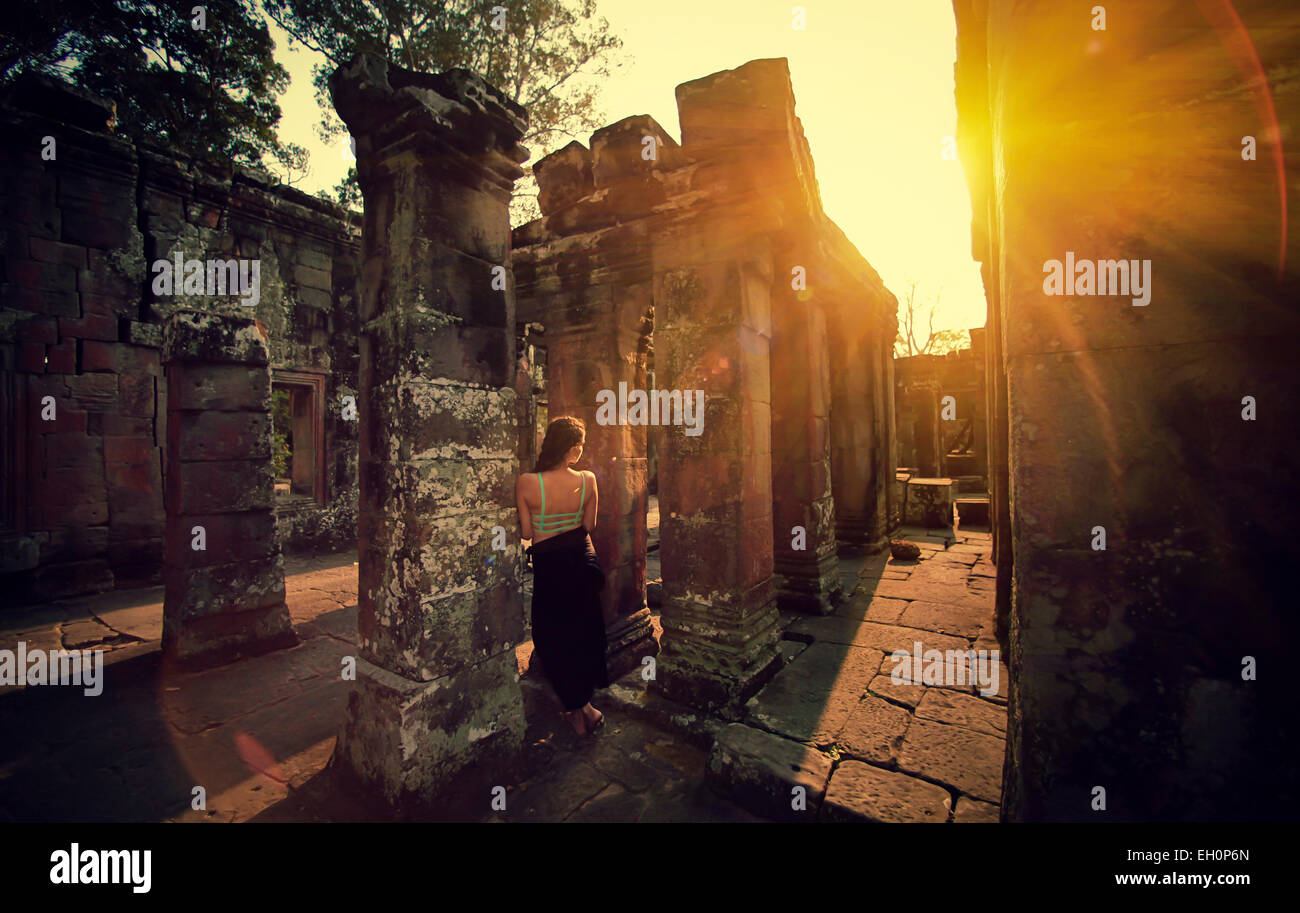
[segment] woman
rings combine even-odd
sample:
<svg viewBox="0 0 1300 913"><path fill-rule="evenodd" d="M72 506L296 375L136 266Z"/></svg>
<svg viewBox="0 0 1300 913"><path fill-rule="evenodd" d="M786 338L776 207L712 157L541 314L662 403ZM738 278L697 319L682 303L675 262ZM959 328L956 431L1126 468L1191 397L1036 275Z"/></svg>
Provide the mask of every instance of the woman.
<svg viewBox="0 0 1300 913"><path fill-rule="evenodd" d="M522 474L517 481L516 494L522 538L533 540L527 553L532 556L534 572L532 623L535 652L541 661L542 670L564 705L565 715L578 736L592 732L603 723L603 715L589 704L594 689L609 685L605 663L606 639L600 596L605 580L588 533L596 526L598 495L595 475L589 471L576 471L569 467L582 458L586 425L575 417L560 417L549 423L533 473Z"/></svg>

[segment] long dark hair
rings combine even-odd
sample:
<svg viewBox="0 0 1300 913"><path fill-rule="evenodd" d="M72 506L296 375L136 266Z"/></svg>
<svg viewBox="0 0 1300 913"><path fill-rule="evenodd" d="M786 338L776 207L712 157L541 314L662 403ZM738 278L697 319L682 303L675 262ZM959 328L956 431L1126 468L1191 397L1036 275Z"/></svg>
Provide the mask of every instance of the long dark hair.
<svg viewBox="0 0 1300 913"><path fill-rule="evenodd" d="M565 455L574 447L585 441L585 424L577 417L563 416L550 421L536 463L534 471L541 472L557 468L563 464Z"/></svg>

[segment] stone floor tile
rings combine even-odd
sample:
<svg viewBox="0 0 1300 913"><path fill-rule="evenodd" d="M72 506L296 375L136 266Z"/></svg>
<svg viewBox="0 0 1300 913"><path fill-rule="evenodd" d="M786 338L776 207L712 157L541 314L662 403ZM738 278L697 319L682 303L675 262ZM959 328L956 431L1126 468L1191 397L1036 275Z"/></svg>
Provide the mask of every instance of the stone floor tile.
<svg viewBox="0 0 1300 913"><path fill-rule="evenodd" d="M868 693L902 704L914 709L923 698L925 692L929 690L926 686L914 684L910 682L895 683L890 674L881 674L874 677L868 686Z"/></svg>
<svg viewBox="0 0 1300 913"><path fill-rule="evenodd" d="M832 765L828 756L806 745L740 724L731 724L724 729L715 742L709 757L707 778L714 788L752 813L779 820L801 820L814 815L824 793ZM794 789L801 787L804 791L802 807L795 807Z"/></svg>
<svg viewBox="0 0 1300 913"><path fill-rule="evenodd" d="M916 709L917 717L981 732L1000 738L1005 738L1007 719L1005 708L973 696L944 689L928 689Z"/></svg>
<svg viewBox="0 0 1300 913"><path fill-rule="evenodd" d="M899 770L942 783L981 800L997 803L1001 801L1001 779L1005 745L1004 740L963 728L916 718L909 727L899 758Z"/></svg>
<svg viewBox="0 0 1300 913"><path fill-rule="evenodd" d="M959 796L953 816L953 823L998 823L1000 819L1000 808L996 805L979 801L966 796Z"/></svg>
<svg viewBox="0 0 1300 913"><path fill-rule="evenodd" d="M941 823L947 822L952 799L947 790L937 785L849 759L839 764L832 775L821 808L821 819L830 821L857 822L906 823L918 822Z"/></svg>
<svg viewBox="0 0 1300 913"><path fill-rule="evenodd" d="M883 656L880 651L830 643L814 643L783 669L756 695L746 704L745 719L756 726L798 740L827 746L833 742L880 666Z"/></svg>
<svg viewBox="0 0 1300 913"><path fill-rule="evenodd" d="M908 710L868 693L853 710L840 733L837 741L844 754L850 757L862 759L886 766L894 766L912 716Z"/></svg>
<svg viewBox="0 0 1300 913"><path fill-rule="evenodd" d="M816 642L848 645L879 650L888 654L898 650L913 651L916 642L921 642L923 649L956 650L967 650L970 642L965 639L897 625L892 625L835 616L818 618L802 618L790 626L788 633L810 637Z"/></svg>
<svg viewBox="0 0 1300 913"><path fill-rule="evenodd" d="M961 606L922 601L909 602L896 621L898 625L966 638L976 637L989 615L988 607L967 605Z"/></svg>

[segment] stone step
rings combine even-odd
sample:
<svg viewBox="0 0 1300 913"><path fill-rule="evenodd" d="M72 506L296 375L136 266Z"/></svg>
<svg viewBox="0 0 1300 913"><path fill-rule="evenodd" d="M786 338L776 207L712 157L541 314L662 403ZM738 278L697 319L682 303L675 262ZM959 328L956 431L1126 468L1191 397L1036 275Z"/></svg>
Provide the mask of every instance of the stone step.
<svg viewBox="0 0 1300 913"><path fill-rule="evenodd" d="M706 771L706 780L714 790L754 814L781 821L810 822L815 819L831 775L832 761L827 755L806 745L739 723L732 723L725 727L713 743Z"/></svg>
<svg viewBox="0 0 1300 913"><path fill-rule="evenodd" d="M614 682L594 699L593 703L628 715L679 737L703 751L709 750L716 736L727 723L686 705L668 699L650 689L650 683L642 678L642 669L636 669Z"/></svg>

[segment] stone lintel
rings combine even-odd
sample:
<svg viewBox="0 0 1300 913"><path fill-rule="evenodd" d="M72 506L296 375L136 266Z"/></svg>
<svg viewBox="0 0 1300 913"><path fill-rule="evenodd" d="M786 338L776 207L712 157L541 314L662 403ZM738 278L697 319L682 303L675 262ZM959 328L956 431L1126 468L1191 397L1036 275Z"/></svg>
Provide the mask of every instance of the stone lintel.
<svg viewBox="0 0 1300 913"><path fill-rule="evenodd" d="M164 327L162 363L187 362L237 364L264 366L269 365L269 349L266 336L253 318L188 309L178 309L172 313Z"/></svg>

